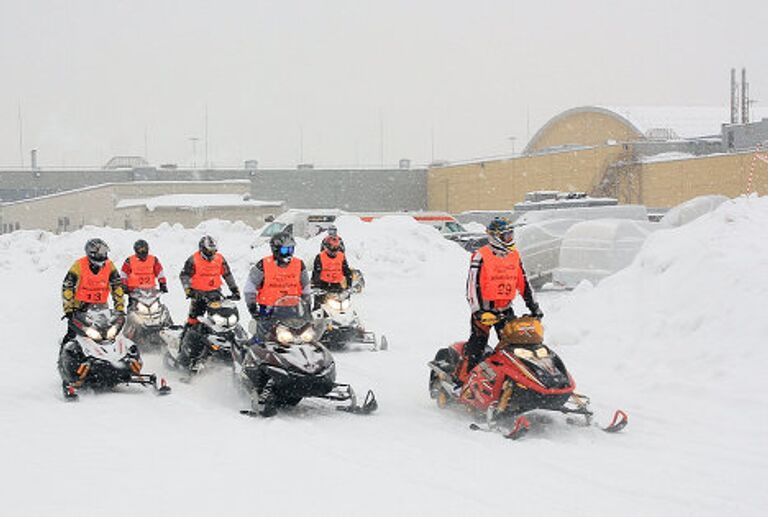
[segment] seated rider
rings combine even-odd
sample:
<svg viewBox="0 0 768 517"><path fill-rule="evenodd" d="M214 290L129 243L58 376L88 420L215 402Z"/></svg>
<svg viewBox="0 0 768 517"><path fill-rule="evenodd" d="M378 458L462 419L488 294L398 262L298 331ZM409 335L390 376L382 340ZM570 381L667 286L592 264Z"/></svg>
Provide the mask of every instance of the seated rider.
<svg viewBox="0 0 768 517"><path fill-rule="evenodd" d="M295 242L292 236L286 233L276 233L270 240L271 255L265 257L258 261L250 270L244 289L244 295L250 314L257 322L257 331L254 338L261 341L269 328L269 319L276 301L285 296L296 297L296 305L299 299L308 307L309 303L310 287L309 276L302 260L294 256Z"/></svg>
<svg viewBox="0 0 768 517"><path fill-rule="evenodd" d="M207 305L211 298L216 296L223 297L221 293L222 278L226 283L231 293L230 299L240 300L240 293L227 261L217 250L217 244L211 236L205 235L200 239L197 251L187 259L179 276L186 295L190 300L190 307L187 321L180 337L181 343L179 362L187 368L203 351L202 345L189 340L185 341L184 338L188 331L194 331L199 323L198 318L204 314L207 309Z"/></svg>
<svg viewBox="0 0 768 517"><path fill-rule="evenodd" d="M352 283L352 273L347 262L345 254L341 248L341 239L337 236L328 235L323 239L322 244L321 251L316 257L314 261L311 283L311 287L316 290L321 290L327 292L338 292L346 289L350 287ZM314 309L318 308L322 300L322 296L316 296Z"/></svg>
<svg viewBox="0 0 768 517"><path fill-rule="evenodd" d="M123 286L118 271L112 262L108 258L109 246L101 239L95 238L87 241L85 245L85 256L75 261L66 274L62 286L62 300L64 316L67 321L67 331L61 343L73 357L84 359L81 348L74 339L75 335L69 324L76 311L85 310L91 305L106 305L111 295L115 311L125 312ZM74 360L69 363L78 366L80 361Z"/></svg>
<svg viewBox="0 0 768 517"><path fill-rule="evenodd" d="M494 218L487 227L489 238L488 244L480 248L472 255L467 282L467 299L471 309L471 334L464 347L465 360L458 366L457 377L463 383L471 370L481 361L484 350L488 343L491 326L496 329L497 335L508 320L515 317L511 303L517 294L522 295L528 309L534 317L541 318L543 314L534 298L532 290L526 276L514 239L514 228L507 218Z"/></svg>
<svg viewBox="0 0 768 517"><path fill-rule="evenodd" d="M147 240L140 239L135 242L133 247L135 254L125 259L120 274L122 280L127 293L130 297L131 292L137 289L153 289L158 286L161 293L168 293L167 282L161 263L157 257L149 254L149 246Z"/></svg>

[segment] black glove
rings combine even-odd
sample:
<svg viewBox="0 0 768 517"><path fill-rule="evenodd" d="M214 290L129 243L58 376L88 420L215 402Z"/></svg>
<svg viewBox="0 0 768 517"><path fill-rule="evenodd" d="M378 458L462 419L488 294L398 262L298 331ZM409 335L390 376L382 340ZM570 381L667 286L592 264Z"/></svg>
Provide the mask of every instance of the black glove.
<svg viewBox="0 0 768 517"><path fill-rule="evenodd" d="M249 312L253 318L257 318L259 314L259 305L255 303L251 303L253 304L248 304L248 308L247 306Z"/></svg>
<svg viewBox="0 0 768 517"><path fill-rule="evenodd" d="M530 312L532 317L539 319L543 318L544 315L538 304L534 304L528 308Z"/></svg>
<svg viewBox="0 0 768 517"><path fill-rule="evenodd" d="M241 299L241 296L238 288L233 288L235 289L231 289L231 294L229 298L234 301L237 301Z"/></svg>
<svg viewBox="0 0 768 517"><path fill-rule="evenodd" d="M165 293L169 292L168 291L168 288L166 282L160 282L159 284L159 288L160 292Z"/></svg>

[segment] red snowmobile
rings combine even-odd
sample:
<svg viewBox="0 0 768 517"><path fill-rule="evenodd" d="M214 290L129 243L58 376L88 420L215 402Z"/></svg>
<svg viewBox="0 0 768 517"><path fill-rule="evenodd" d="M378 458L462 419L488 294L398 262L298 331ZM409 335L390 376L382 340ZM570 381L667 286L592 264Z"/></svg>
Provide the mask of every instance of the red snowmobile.
<svg viewBox="0 0 768 517"><path fill-rule="evenodd" d="M485 414L486 426L475 424L469 426L475 430L501 431L507 438L518 439L530 429L530 423L525 414L533 410L546 410L583 416L585 426L592 423L593 413L589 408L589 397L575 393L575 383L559 356L543 343L543 327L539 320L529 316L509 320L500 332L499 342L494 351L487 349L485 358L470 371L466 372L467 360L464 354L464 341L438 351L434 360L428 363L430 370L430 395L442 409L453 403L467 407L472 412ZM607 432L618 432L628 424L628 418L625 412L617 409L610 424L602 429Z"/></svg>

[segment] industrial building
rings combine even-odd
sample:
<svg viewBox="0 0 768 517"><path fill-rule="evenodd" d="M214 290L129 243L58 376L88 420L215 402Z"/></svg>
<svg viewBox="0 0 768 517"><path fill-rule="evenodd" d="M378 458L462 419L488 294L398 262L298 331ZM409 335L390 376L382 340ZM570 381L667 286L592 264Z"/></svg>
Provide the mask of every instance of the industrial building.
<svg viewBox="0 0 768 517"><path fill-rule="evenodd" d="M233 181L164 182L160 181L148 182L143 181L120 183L110 183L42 196L36 198L0 204L0 230L4 233L21 229L38 229L58 233L75 230L88 225L132 229L152 228L162 223L179 224L189 228L209 219L221 219L244 222L254 227L262 227L267 217L278 215L286 209L282 201L256 201L251 199L250 181L237 180Z"/></svg>

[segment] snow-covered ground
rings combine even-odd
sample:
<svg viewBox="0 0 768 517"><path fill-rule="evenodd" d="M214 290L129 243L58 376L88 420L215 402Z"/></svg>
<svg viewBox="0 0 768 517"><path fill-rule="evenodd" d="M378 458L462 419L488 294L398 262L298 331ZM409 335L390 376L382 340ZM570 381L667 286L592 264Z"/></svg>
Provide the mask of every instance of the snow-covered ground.
<svg viewBox="0 0 768 517"><path fill-rule="evenodd" d="M256 233L246 226L214 221L192 231L166 226L144 232L92 228L60 236L27 230L0 237L0 283L3 287L3 358L0 362L0 470L5 515L465 515L763 515L768 501L768 407L762 399L768 325L764 307L768 283L768 198L738 198L684 227L653 233L632 265L593 288L585 284L571 292L541 293L549 344L556 348L600 415L620 406L630 414L630 426L618 436L569 426L559 420L517 442L469 430L470 416L438 410L427 394L427 363L437 348L467 336L469 316L463 293L468 254L430 228L404 218L386 218L369 223L344 218L338 223L352 264L365 272L367 285L356 306L371 330L388 335L390 351L336 353L339 380L376 391L381 410L367 417L338 413L312 402L268 420L243 417L236 411L243 406L226 369L208 371L188 385L163 369L159 356L146 356L145 369L167 376L175 391L168 397L156 397L142 388L121 388L115 393L83 395L79 404L62 403L55 361L64 325L60 320L60 281L89 236L107 239L119 266L138 236L147 238L172 279L166 301L178 321L187 310L176 275L204 231L213 234L242 284L250 263L267 252L265 247L250 250ZM310 261L320 246L318 238L299 242L297 254Z"/></svg>

